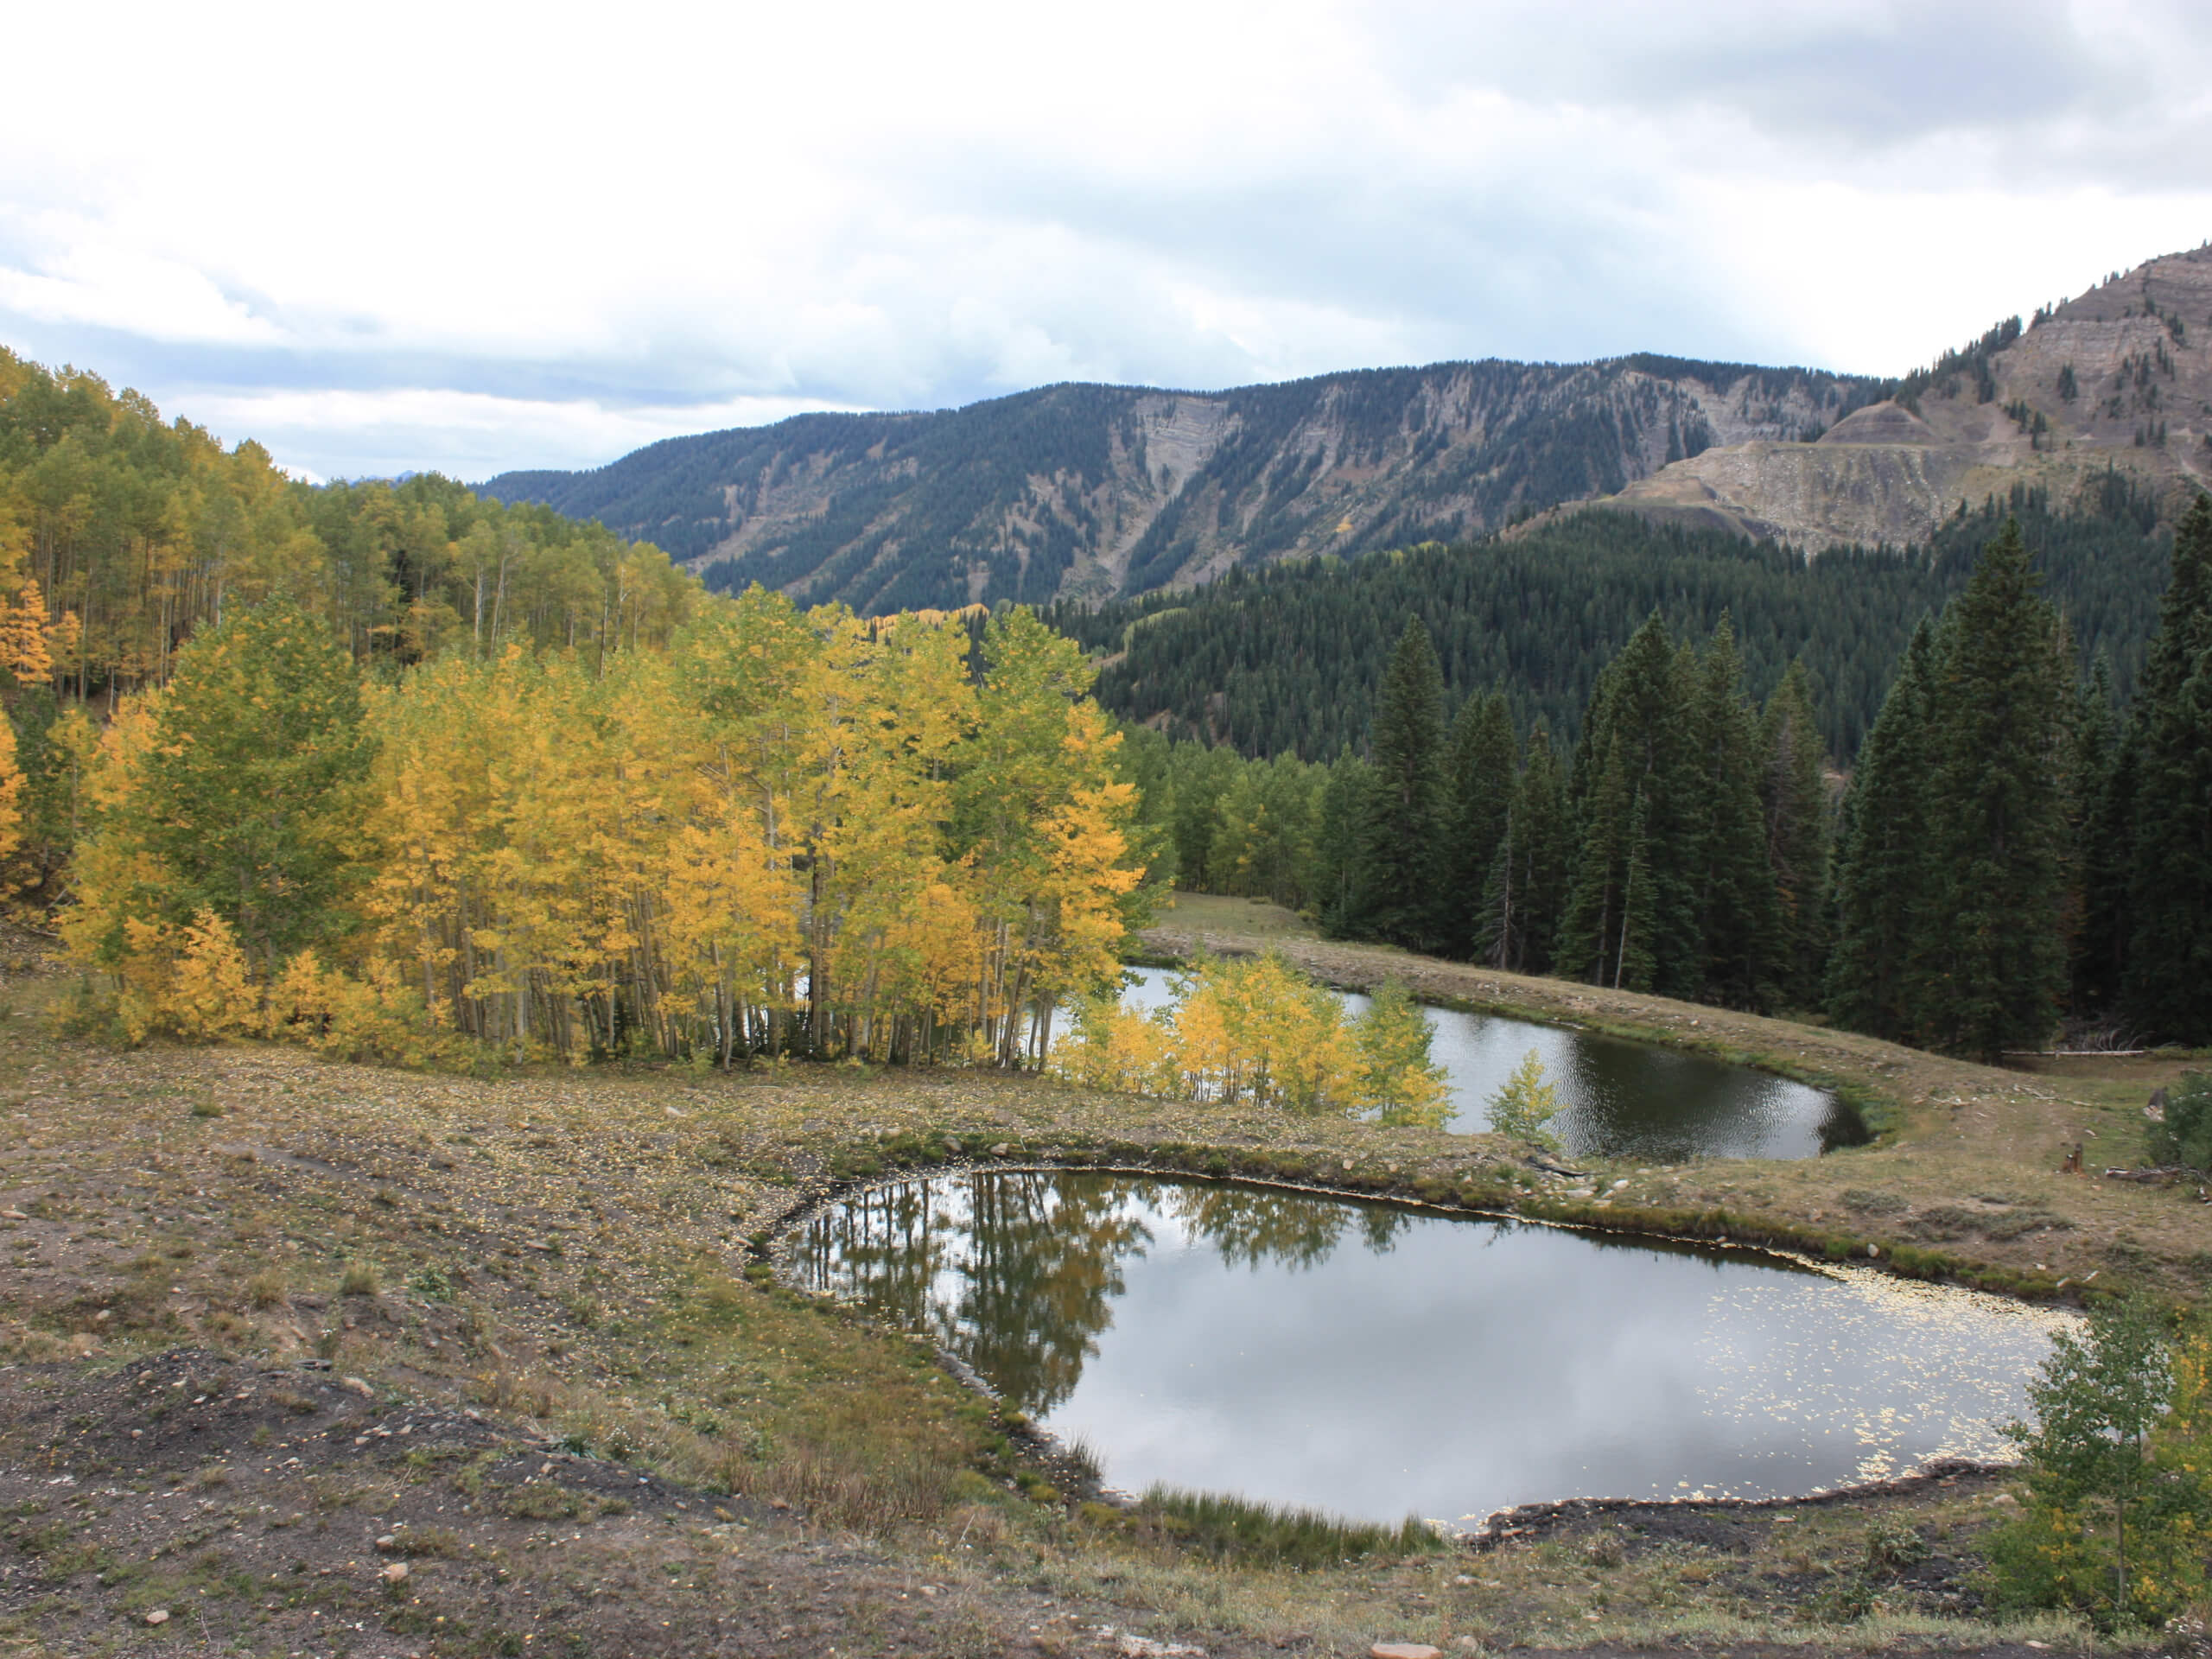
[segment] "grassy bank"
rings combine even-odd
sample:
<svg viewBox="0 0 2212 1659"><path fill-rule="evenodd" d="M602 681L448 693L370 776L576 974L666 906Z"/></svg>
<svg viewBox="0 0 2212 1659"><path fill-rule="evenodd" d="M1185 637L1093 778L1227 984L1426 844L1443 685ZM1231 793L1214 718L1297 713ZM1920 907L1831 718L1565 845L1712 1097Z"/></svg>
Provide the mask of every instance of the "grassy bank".
<svg viewBox="0 0 2212 1659"><path fill-rule="evenodd" d="M212 1650L487 1653L1114 1651L1127 1632L1227 1653L1356 1652L1394 1637L1455 1648L1664 1642L1940 1645L2075 1639L2052 1625L2000 1626L1979 1611L1972 1540L2003 1506L1984 1478L1793 1510L1681 1504L1567 1518L1483 1554L1344 1551L1306 1519L1169 1499L1135 1516L1086 1507L1059 1467L915 1342L779 1287L760 1258L785 1218L845 1183L957 1160L1118 1164L1744 1239L1762 1235L1956 1275L2063 1293L2126 1276L2184 1294L2202 1289L2202 1215L2178 1193L2049 1173L2065 1129L2126 1131L2152 1071L2114 1081L1980 1071L1773 1021L1689 1030L1754 1054L1791 1048L1897 1103L1888 1144L1801 1166L1722 1164L1548 1179L1489 1140L1090 1095L992 1074L778 1065L722 1075L673 1068L542 1069L480 1081L338 1065L275 1046L111 1052L51 1035L55 981L19 974L9 985L0 1069L0 1634L24 1653L120 1649L179 1630ZM1628 1024L1732 1019L1704 1009L1605 1004L1584 1012ZM1868 1541L1904 1529L1925 1545L1883 1554Z"/></svg>

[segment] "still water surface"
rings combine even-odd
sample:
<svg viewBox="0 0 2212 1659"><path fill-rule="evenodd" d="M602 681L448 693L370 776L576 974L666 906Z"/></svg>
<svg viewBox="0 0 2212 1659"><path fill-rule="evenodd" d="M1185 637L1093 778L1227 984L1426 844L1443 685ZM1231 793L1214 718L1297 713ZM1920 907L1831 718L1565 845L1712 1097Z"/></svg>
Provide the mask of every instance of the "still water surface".
<svg viewBox="0 0 2212 1659"><path fill-rule="evenodd" d="M789 1271L808 1287L869 1304L935 1338L1054 1432L1093 1446L1109 1485L1136 1491L1156 1480L1393 1522L1408 1512L1469 1525L1508 1505L1577 1496L1788 1495L1900 1472L1936 1456L2005 1457L1996 1426L2024 1412L2024 1386L2061 1316L1961 1291L1904 1284L1865 1270L1817 1271L1762 1253L1619 1239L1509 1221L1453 1218L1263 1189L1085 1173L975 1171L893 1185L855 1195L817 1217L797 1240Z"/></svg>
<svg viewBox="0 0 2212 1659"><path fill-rule="evenodd" d="M1423 1005L1432 1032L1431 1057L1446 1068L1453 1116L1446 1127L1458 1133L1476 1133L1488 1127L1487 1103L1531 1047L1536 1050L1566 1108L1552 1126L1569 1154L1669 1162L1695 1157L1797 1159L1866 1141L1868 1133L1853 1109L1824 1091L1757 1071L1641 1044L1508 1019ZM1125 969L1123 1005L1149 1011L1167 1006L1172 974L1159 968ZM1345 993L1343 1000L1355 1011L1366 1007L1366 997Z"/></svg>

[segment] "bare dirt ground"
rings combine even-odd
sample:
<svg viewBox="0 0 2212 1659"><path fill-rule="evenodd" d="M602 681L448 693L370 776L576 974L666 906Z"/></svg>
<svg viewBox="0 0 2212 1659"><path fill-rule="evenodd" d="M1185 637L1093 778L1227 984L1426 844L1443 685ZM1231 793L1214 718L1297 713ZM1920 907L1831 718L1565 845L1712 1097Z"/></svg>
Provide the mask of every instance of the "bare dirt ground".
<svg viewBox="0 0 2212 1659"><path fill-rule="evenodd" d="M1064 1471L913 1341L779 1287L761 1257L779 1221L847 1181L898 1168L992 1155L1225 1171L1616 1223L1630 1211L1529 1171L1514 1149L1479 1139L1078 1095L1027 1078L841 1067L545 1069L476 1080L339 1065L273 1045L114 1052L54 1036L47 1015L59 982L16 972L0 1014L0 1654L1147 1654L1147 1641L1224 1654L1362 1653L1376 1640L1612 1652L1656 1645L1751 1655L1770 1647L2017 1652L2085 1644L2069 1626L1994 1622L1981 1605L1973 1540L2005 1509L2001 1483L1985 1474L1799 1506L1654 1505L1558 1515L1487 1548L1301 1573L1222 1560L1073 1497ZM2076 1127L2124 1141L2145 1084L1981 1071L1816 1031L1656 1002L1395 960L1423 993L1550 1000L1539 1009L1750 1047L1894 1095L1897 1144L1799 1166L1716 1165L1656 1173L1639 1189L1690 1231L1721 1204L1790 1226L1846 1225L1849 1240L1928 1237L1940 1201L2031 1218L2033 1228L1958 1227L1944 1243L1961 1262L2201 1287L2208 1215L2184 1192L2046 1173ZM1355 953L1316 963L1350 979L1376 964Z"/></svg>

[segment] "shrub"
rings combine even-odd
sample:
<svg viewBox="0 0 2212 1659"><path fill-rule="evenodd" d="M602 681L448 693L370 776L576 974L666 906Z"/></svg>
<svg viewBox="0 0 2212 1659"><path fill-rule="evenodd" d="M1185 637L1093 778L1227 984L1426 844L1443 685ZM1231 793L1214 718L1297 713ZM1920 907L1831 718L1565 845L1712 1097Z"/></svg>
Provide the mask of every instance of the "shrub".
<svg viewBox="0 0 2212 1659"><path fill-rule="evenodd" d="M1999 1598L2014 1605L2075 1608L2108 1630L2157 1622L2178 1612L2207 1588L2206 1555L2212 1542L2212 1320L2200 1319L2177 1350L2168 1347L2162 1316L2148 1300L2137 1299L2094 1308L2083 1335L2061 1331L2040 1376L2028 1387L2037 1421L2005 1429L2025 1453L2022 1512L1990 1535L1988 1554Z"/></svg>
<svg viewBox="0 0 2212 1659"><path fill-rule="evenodd" d="M366 1263L354 1262L347 1266L340 1280L340 1289L341 1294L348 1296L375 1296L379 1287L378 1278L373 1268Z"/></svg>
<svg viewBox="0 0 2212 1659"><path fill-rule="evenodd" d="M1532 1047L1505 1083L1488 1101L1491 1131L1554 1149L1559 1144L1547 1126L1562 1108L1555 1087L1547 1080L1539 1052Z"/></svg>
<svg viewBox="0 0 2212 1659"><path fill-rule="evenodd" d="M2168 1090L2164 1122L2152 1125L2149 1139L2149 1154L2155 1164L2182 1164L2198 1170L2212 1170L2212 1073L2189 1073Z"/></svg>

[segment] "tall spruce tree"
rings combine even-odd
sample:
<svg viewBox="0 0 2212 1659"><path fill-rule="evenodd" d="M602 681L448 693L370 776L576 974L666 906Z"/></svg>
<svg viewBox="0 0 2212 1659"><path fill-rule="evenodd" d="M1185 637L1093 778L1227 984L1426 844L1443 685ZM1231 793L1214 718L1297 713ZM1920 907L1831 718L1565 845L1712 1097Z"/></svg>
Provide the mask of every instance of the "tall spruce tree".
<svg viewBox="0 0 2212 1659"><path fill-rule="evenodd" d="M2006 1049L2038 1046L2051 1034L2059 1016L2067 967L2063 927L2067 874L2067 785L2072 677L2063 631L2055 609L2043 598L2016 520L1986 545L1967 588L1947 609L1936 691L1931 842L1936 855L1934 903L1919 918L1923 938L1910 991L1931 1046L1995 1062Z"/></svg>
<svg viewBox="0 0 2212 1659"><path fill-rule="evenodd" d="M1916 1036L1918 1024L1908 995L1911 962L1936 894L1929 830L1936 645L1934 626L1924 618L1912 634L1899 669L1857 761L1847 800L1836 855L1834 937L1825 982L1828 1011L1840 1025L1895 1041Z"/></svg>
<svg viewBox="0 0 2212 1659"><path fill-rule="evenodd" d="M1704 984L1705 955L1698 914L1697 867L1702 834L1697 817L1690 718L1696 691L1658 613L1653 613L1600 677L1574 762L1575 868L1555 951L1561 971L1596 982L1693 998Z"/></svg>
<svg viewBox="0 0 2212 1659"><path fill-rule="evenodd" d="M1369 746L1371 778L1360 830L1352 887L1355 908L1349 931L1416 950L1432 950L1443 942L1446 805L1442 679L1427 630L1417 617L1408 622L1381 689Z"/></svg>
<svg viewBox="0 0 2212 1659"><path fill-rule="evenodd" d="M2121 1002L2126 1015L2145 1037L2196 1043L2212 1040L2212 497L2200 495L2177 530L2169 586L2161 605L2159 625L2139 687L2126 761L2132 836Z"/></svg>
<svg viewBox="0 0 2212 1659"><path fill-rule="evenodd" d="M1775 887L1780 929L1776 956L1776 982L1786 1007L1809 1008L1818 998L1827 949L1830 850L1830 812L1825 772L1827 757L1802 659L1792 663L1763 710L1759 743L1764 761L1760 791L1765 817L1766 850Z"/></svg>
<svg viewBox="0 0 2212 1659"><path fill-rule="evenodd" d="M1461 957L1472 956L1485 907L1489 880L1505 836L1516 782L1518 755L1511 715L1503 694L1495 690L1484 696L1467 698L1453 723L1448 767L1447 888L1448 952Z"/></svg>
<svg viewBox="0 0 2212 1659"><path fill-rule="evenodd" d="M1696 694L1691 714L1694 748L1687 775L1700 833L1695 871L1697 922L1704 957L1700 999L1732 1007L1758 1009L1770 1005L1776 995L1775 966L1782 926L1773 870L1768 860L1764 813L1758 790L1763 772L1757 721L1742 691L1740 660L1731 621L1725 612L1696 668Z"/></svg>
<svg viewBox="0 0 2212 1659"><path fill-rule="evenodd" d="M2101 652L2089 676L2079 686L2075 700L2071 773L2067 931L2069 948L2069 1004L2078 1016L2093 1019L2110 1010L2117 977L2109 969L2115 958L2111 931L2113 889L2126 879L2126 867L2103 839L2111 828L2112 786L2120 744L2109 658Z"/></svg>
<svg viewBox="0 0 2212 1659"><path fill-rule="evenodd" d="M1550 972L1553 946L1565 899L1570 849L1564 775L1545 728L1539 726L1530 735L1527 753L1511 798L1506 830L1489 879L1476 944L1478 959L1503 970L1536 974Z"/></svg>

